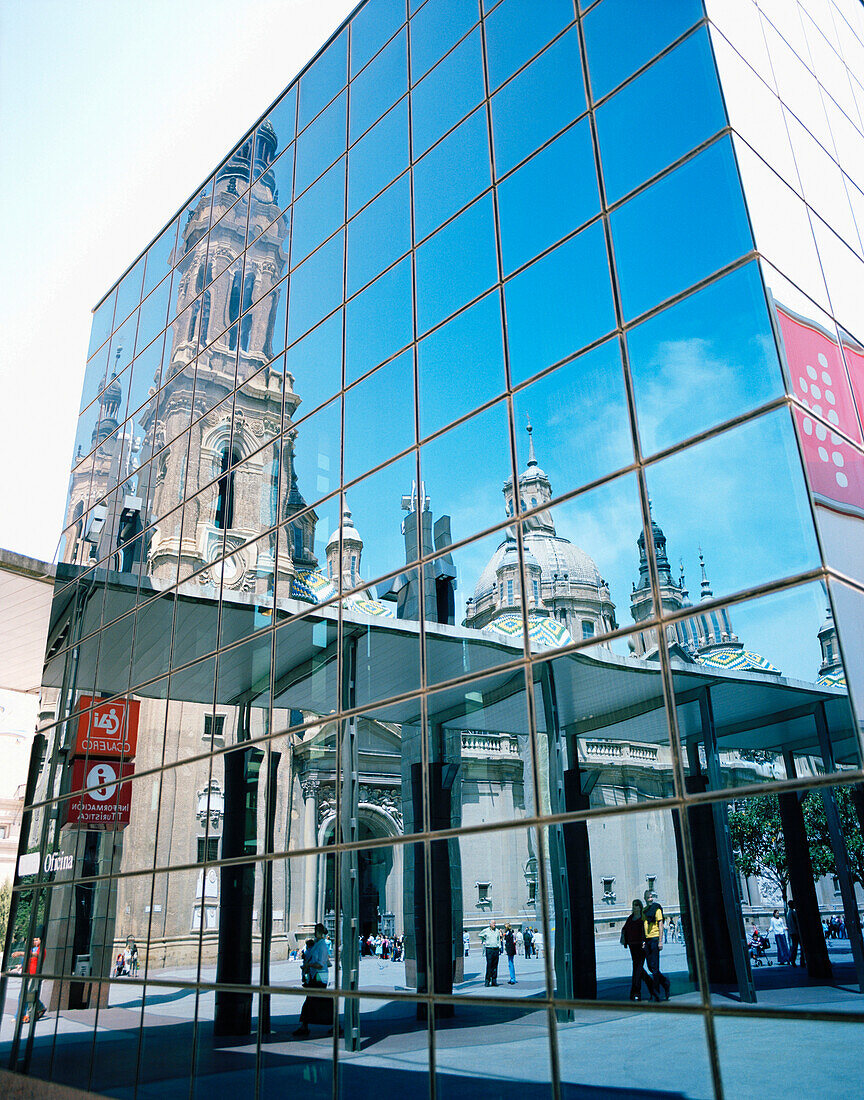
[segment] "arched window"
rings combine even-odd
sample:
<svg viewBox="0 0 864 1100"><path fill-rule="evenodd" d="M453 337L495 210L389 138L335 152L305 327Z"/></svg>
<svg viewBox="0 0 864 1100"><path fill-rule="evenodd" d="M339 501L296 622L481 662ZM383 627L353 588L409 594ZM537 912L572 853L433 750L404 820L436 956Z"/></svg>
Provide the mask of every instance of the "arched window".
<svg viewBox="0 0 864 1100"><path fill-rule="evenodd" d="M200 300L196 300L191 307L190 316L190 320L187 339L191 341L195 339L197 321L201 304Z"/></svg>
<svg viewBox="0 0 864 1100"><path fill-rule="evenodd" d="M251 307L255 277L254 272L247 273L244 281L242 310L244 313ZM241 323L241 350L246 351L248 350L252 324L253 319L251 313L246 313Z"/></svg>
<svg viewBox="0 0 864 1100"><path fill-rule="evenodd" d="M209 290L207 290L202 297L201 308L200 343L203 346L206 342L208 333L210 316L210 307L211 303Z"/></svg>
<svg viewBox="0 0 864 1100"><path fill-rule="evenodd" d="M234 490L234 472L231 468L239 458L237 451L231 452L227 446L222 451L220 467L220 476L218 482L218 493L215 520L216 529L225 530L229 529L233 526Z"/></svg>
<svg viewBox="0 0 864 1100"><path fill-rule="evenodd" d="M233 277L231 289L229 296L227 323L233 326L229 331L227 339L229 350L235 350L237 343L237 328L234 324L238 317L240 312L241 282L241 275L239 271L236 271Z"/></svg>

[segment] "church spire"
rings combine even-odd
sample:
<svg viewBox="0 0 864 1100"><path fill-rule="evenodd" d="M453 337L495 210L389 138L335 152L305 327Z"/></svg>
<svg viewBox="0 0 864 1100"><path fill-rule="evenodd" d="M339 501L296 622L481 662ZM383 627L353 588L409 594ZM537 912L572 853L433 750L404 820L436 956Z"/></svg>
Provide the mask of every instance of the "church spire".
<svg viewBox="0 0 864 1100"><path fill-rule="evenodd" d="M527 423L527 429L529 440L529 454L527 466L530 467L537 467L538 464L534 447L533 434L533 429L530 421L530 417L526 417Z"/></svg>
<svg viewBox="0 0 864 1100"><path fill-rule="evenodd" d="M713 592L711 588L710 583L707 577L703 553L700 545L698 549L701 574L701 600L713 599Z"/></svg>

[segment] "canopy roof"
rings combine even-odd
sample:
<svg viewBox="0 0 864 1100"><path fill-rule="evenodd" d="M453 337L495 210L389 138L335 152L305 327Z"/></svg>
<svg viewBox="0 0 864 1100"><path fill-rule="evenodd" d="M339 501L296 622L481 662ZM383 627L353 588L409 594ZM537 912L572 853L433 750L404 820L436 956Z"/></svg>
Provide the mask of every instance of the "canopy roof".
<svg viewBox="0 0 864 1100"><path fill-rule="evenodd" d="M172 658L176 667L214 648L218 628L221 645L237 643L218 657L216 705L270 705L271 636L248 637L272 621L273 610L242 594L224 602L218 624L219 600L202 596L195 585L152 602L114 628L118 643L130 637L136 617L133 683L163 677L136 695L205 703L212 700L216 662L212 657L171 675L169 689L167 660L175 600L178 611ZM836 762L859 766L859 741L846 690L843 686L802 682L767 673L692 664L670 657L679 731L683 740L702 738L699 696L709 686L720 750L768 751L820 755L813 714L823 702ZM660 666L655 660L619 656L596 644L589 649L548 656L554 676L560 727L574 735L661 745L669 742ZM427 624L425 657L429 687L475 672L489 672L479 683L440 689L428 696L429 719L456 728L526 734L529 728L523 669L496 671L497 667L524 655L521 638L509 640L470 628ZM339 604L316 608L295 600L280 600L275 610L277 623L272 704L277 708L326 715L338 710L337 659ZM419 721L419 698L389 704L386 700L419 690L420 623L368 614L359 603L346 602L341 611L344 636L359 638L355 701L368 717L403 724ZM80 690L119 695L129 681L129 644L102 645L97 667L97 645L81 645L77 675ZM81 637L137 605L135 578L109 573L104 596L86 601ZM56 650L68 643L72 585L55 601L49 638ZM60 687L64 664L59 653L46 664L45 682ZM535 712L541 730L545 718L538 694Z"/></svg>

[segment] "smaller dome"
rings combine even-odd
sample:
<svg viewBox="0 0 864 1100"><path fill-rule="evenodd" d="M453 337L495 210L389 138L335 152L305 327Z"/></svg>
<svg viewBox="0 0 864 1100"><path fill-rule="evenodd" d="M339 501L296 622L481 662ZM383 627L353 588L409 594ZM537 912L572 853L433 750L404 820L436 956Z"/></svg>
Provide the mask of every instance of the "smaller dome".
<svg viewBox="0 0 864 1100"><path fill-rule="evenodd" d="M532 552L529 546L526 543L523 547L523 560L526 570L535 570L540 571L541 567L537 559Z"/></svg>
<svg viewBox="0 0 864 1100"><path fill-rule="evenodd" d="M696 654L696 661L705 666L737 671L758 672L778 676L782 673L765 658L758 654L747 650L740 646L723 646L712 649L710 653Z"/></svg>
<svg viewBox="0 0 864 1100"><path fill-rule="evenodd" d="M346 504L342 514L342 522L340 526L333 531L326 545L326 550L330 549L338 544L341 531L343 545L347 543L352 542L362 545L362 540L353 523L352 513Z"/></svg>
<svg viewBox="0 0 864 1100"><path fill-rule="evenodd" d="M531 651L562 647L573 643L572 637L564 624L553 618L543 615L531 613L528 618L529 643ZM521 614L512 612L500 616L490 622L483 628L484 632L496 635L513 644L523 644L523 620Z"/></svg>

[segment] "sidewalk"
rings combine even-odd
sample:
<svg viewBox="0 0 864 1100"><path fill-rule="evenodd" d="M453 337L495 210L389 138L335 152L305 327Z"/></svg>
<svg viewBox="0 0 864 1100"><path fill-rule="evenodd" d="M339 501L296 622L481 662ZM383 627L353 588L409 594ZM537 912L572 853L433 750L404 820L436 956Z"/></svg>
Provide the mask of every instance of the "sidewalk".
<svg viewBox="0 0 864 1100"><path fill-rule="evenodd" d="M37 1024L31 1072L85 1088L92 1057L92 1089L115 1097L132 1098L139 1073L138 1097L188 1098L193 1057L198 1093L210 1099L245 1096L253 1089L257 1054L255 1016L250 1038L213 1040L214 993L151 986L142 1005L142 986L113 986L109 1008L51 1014ZM483 960L476 952L466 960L466 979L455 992L465 995L451 1019L437 1019L434 1036L439 1095L456 1100L486 1096L527 1100L549 1096L550 1062L546 1012L532 1007L532 998L544 994L544 961L517 959L517 986L500 985L491 991L483 985ZM666 1011L647 1021L638 1009L582 1009L556 1029L561 1078L567 1100L713 1096L702 1018ZM847 1026L807 1020L718 1018L716 1023L726 1094L728 1098L761 1098L777 1088L779 1064L768 1052L795 1050L794 1085L797 1095L845 1099L858 1093L864 1074L864 1030L857 1020ZM411 1001L361 1000L361 1050L349 1053L339 1041L340 1088L345 1095L423 1096L429 1067L429 1033ZM321 1097L332 1085L333 1040L316 1028L309 1040L292 1039L303 997L288 993L271 997L272 1031L261 1043L261 1097ZM810 986L803 971L775 967L754 970L760 1005L862 1011L861 995L842 986ZM630 963L617 944L598 944L598 973L604 998L627 996ZM404 988L404 965L368 958L361 960L360 988L385 992ZM666 945L662 962L673 978L671 1007L699 1002L683 983L684 951L677 945ZM12 984L0 1035L0 1058L7 1052L18 994ZM271 982L298 981L299 964L286 961L272 966ZM849 952L831 944L831 956L838 974L847 971ZM474 993L521 1001L497 1007L472 1003ZM160 972L159 979L192 980L194 971ZM718 1004L734 1003L730 994L717 994ZM139 1029L143 1015L145 1027L139 1053Z"/></svg>

